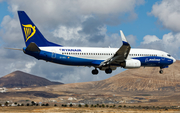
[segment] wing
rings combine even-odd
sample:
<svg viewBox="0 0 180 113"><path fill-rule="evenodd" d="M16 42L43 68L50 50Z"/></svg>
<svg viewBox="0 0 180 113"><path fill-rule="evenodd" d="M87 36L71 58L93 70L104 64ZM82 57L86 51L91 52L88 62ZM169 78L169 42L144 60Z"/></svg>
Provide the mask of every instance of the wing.
<svg viewBox="0 0 180 113"><path fill-rule="evenodd" d="M114 55L115 56L113 56L102 62L100 62L102 63L98 66L101 67L109 65L113 65L111 64L115 65L119 65L120 63L125 61L128 55L131 48L129 43L127 41L122 31L120 29L120 32L123 44L117 51Z"/></svg>

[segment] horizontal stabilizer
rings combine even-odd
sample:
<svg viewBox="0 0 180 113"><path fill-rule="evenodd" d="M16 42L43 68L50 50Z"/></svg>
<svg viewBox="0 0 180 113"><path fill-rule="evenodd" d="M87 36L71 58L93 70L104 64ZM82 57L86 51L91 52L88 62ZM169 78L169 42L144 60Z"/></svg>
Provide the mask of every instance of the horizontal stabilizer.
<svg viewBox="0 0 180 113"><path fill-rule="evenodd" d="M36 52L40 52L41 51L37 45L33 42L31 42L26 49L28 51Z"/></svg>
<svg viewBox="0 0 180 113"><path fill-rule="evenodd" d="M4 48L7 49L18 50L23 51L23 49L11 48Z"/></svg>

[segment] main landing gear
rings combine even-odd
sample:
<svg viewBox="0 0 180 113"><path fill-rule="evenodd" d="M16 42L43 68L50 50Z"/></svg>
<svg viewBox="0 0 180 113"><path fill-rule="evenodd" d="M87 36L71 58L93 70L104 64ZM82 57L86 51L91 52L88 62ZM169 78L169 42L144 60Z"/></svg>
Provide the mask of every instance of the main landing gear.
<svg viewBox="0 0 180 113"><path fill-rule="evenodd" d="M112 73L112 69L111 68L107 68L106 70L105 68L105 73L107 74L111 74ZM96 68L92 70L92 74L95 75L99 74L98 73L98 72L97 68Z"/></svg>
<svg viewBox="0 0 180 113"><path fill-rule="evenodd" d="M163 71L161 67L159 73L162 74L163 74Z"/></svg>
<svg viewBox="0 0 180 113"><path fill-rule="evenodd" d="M95 68L96 69L92 70L92 74L95 75L96 75L98 74L98 70Z"/></svg>
<svg viewBox="0 0 180 113"><path fill-rule="evenodd" d="M105 71L106 74L111 74L112 73L112 69L111 68L107 68Z"/></svg>

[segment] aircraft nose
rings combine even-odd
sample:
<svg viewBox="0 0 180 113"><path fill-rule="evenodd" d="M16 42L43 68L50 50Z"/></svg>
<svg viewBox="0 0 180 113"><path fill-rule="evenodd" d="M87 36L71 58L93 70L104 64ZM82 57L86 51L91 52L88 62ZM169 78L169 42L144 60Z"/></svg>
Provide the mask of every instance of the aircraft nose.
<svg viewBox="0 0 180 113"><path fill-rule="evenodd" d="M173 63L177 61L175 60L177 59L173 58Z"/></svg>

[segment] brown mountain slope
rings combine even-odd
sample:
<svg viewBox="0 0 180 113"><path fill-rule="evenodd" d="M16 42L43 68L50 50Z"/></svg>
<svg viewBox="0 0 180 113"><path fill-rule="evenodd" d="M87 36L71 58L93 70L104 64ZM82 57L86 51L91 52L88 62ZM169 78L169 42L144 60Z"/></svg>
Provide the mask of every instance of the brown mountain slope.
<svg viewBox="0 0 180 113"><path fill-rule="evenodd" d="M63 83L56 82L52 82L44 78L33 75L23 72L19 71L14 71L16 72L13 72L0 78L0 87L10 87L8 88L17 87L24 87L39 86L45 86L50 85L61 84Z"/></svg>
<svg viewBox="0 0 180 113"><path fill-rule="evenodd" d="M170 90L179 91L180 89L180 61L176 61L173 65L170 65L170 67L165 69L163 74L159 74L159 68L154 67L152 68L147 68L133 69L127 70L123 72L108 79L98 82L98 88L106 90L115 90L119 91L123 90L130 91L134 90L143 91L165 91Z"/></svg>
<svg viewBox="0 0 180 113"><path fill-rule="evenodd" d="M66 84L60 87L54 87L53 89L57 91L60 91L64 89L76 89L89 90L87 91L94 90L100 90L117 92L126 91L180 91L180 61L177 60L174 64L170 65L169 68L164 69L164 73L163 74L159 74L159 68L157 67L148 67L144 68L144 67L137 69L129 69L125 71L107 79L100 81L91 82L81 83Z"/></svg>

